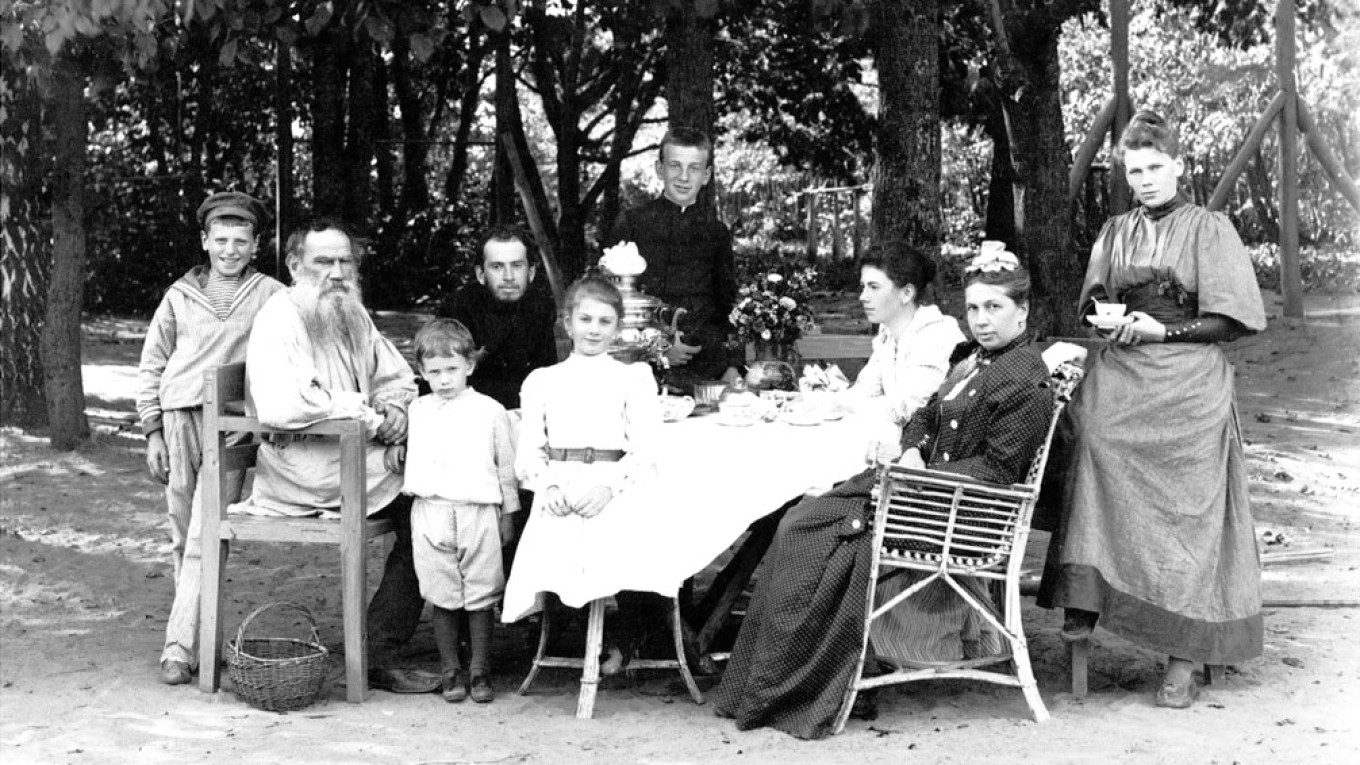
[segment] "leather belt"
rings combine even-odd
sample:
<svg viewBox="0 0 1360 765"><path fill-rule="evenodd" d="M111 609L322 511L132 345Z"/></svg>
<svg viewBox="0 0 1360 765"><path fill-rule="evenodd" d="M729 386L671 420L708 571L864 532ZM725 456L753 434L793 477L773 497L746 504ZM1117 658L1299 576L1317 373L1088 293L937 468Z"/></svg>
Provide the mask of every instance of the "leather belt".
<svg viewBox="0 0 1360 765"><path fill-rule="evenodd" d="M596 449L592 447L582 448L567 448L563 449L548 447L548 456L551 461L576 461L588 464L595 462L617 462L625 456L626 452L620 449Z"/></svg>

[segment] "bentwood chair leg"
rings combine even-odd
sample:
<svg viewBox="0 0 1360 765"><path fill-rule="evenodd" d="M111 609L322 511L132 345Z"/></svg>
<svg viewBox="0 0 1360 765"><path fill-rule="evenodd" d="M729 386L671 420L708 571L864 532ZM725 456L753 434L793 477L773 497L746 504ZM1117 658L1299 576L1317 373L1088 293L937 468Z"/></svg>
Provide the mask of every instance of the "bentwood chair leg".
<svg viewBox="0 0 1360 765"><path fill-rule="evenodd" d="M671 612L670 616L675 652L679 670L694 702L701 705L704 703L704 698L696 684L689 668L685 652L683 632L683 622L680 615L679 602L678 598L671 598Z"/></svg>
<svg viewBox="0 0 1360 765"><path fill-rule="evenodd" d="M1012 657L1018 678L1027 703L1036 722L1046 722L1050 716L1038 690L1036 681L1033 674L1026 642L1023 637L1010 639L1012 650Z"/></svg>
<svg viewBox="0 0 1360 765"><path fill-rule="evenodd" d="M1085 698L1088 693L1088 672L1090 643L1087 638L1069 643L1069 652L1071 668L1071 686L1072 694L1078 698Z"/></svg>
<svg viewBox="0 0 1360 765"><path fill-rule="evenodd" d="M593 600L589 605L589 613L583 672L576 716L579 719L590 719L593 715L593 709L600 679L600 657L603 646L603 627L605 607L605 598Z"/></svg>
<svg viewBox="0 0 1360 765"><path fill-rule="evenodd" d="M539 640L537 650L529 673L517 691L517 695L525 695L534 681L540 669L541 663L545 656L550 633L552 599L551 595L544 595L542 609L540 613L541 623Z"/></svg>

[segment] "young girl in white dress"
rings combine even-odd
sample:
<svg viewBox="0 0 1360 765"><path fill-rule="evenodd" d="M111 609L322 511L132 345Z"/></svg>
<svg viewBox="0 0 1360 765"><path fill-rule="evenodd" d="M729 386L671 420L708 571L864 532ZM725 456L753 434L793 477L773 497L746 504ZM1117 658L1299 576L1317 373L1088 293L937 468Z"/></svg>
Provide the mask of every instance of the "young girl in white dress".
<svg viewBox="0 0 1360 765"><path fill-rule="evenodd" d="M515 468L523 486L534 492L534 503L505 593L502 618L509 623L540 609L539 593L554 592L566 606L577 608L625 589L674 595L677 584L648 564L651 549L665 542L649 527L647 494L655 476L654 445L663 421L655 382L648 364L624 364L606 353L619 331L624 304L617 288L603 278L587 276L574 283L567 291L563 321L574 347L570 357L558 364L531 372L521 390L522 418Z"/></svg>

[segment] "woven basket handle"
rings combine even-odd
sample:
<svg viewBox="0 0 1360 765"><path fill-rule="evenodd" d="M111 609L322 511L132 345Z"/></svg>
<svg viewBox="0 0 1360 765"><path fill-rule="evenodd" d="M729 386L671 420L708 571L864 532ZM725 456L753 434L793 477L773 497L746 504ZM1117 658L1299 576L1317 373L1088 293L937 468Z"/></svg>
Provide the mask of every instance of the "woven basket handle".
<svg viewBox="0 0 1360 765"><path fill-rule="evenodd" d="M315 619L307 608L297 603L288 601L275 601L258 607L247 616L238 627L236 645L239 647L244 645L246 629L256 617L272 609L289 609L299 612L306 618L311 630L311 642L317 645L322 645L321 640Z"/></svg>

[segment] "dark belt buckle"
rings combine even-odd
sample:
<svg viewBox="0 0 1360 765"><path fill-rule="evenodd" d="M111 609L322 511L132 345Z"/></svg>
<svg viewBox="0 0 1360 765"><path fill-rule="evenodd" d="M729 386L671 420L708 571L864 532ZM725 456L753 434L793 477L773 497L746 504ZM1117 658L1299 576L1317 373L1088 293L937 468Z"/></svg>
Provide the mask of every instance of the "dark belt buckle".
<svg viewBox="0 0 1360 765"><path fill-rule="evenodd" d="M592 464L595 460L595 451L593 447L588 447L584 449L584 453L582 461L586 464Z"/></svg>

